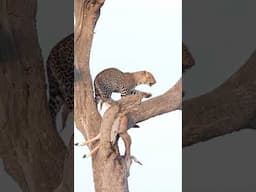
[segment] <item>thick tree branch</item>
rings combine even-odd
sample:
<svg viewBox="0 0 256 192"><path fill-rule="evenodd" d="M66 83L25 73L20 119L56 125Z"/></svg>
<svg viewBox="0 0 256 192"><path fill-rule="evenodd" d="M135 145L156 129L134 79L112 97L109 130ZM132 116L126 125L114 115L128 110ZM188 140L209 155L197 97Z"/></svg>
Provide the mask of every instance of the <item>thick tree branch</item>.
<svg viewBox="0 0 256 192"><path fill-rule="evenodd" d="M74 65L74 73L75 78L74 87L74 119L77 127L84 137L90 139L97 135L99 131L101 123L101 116L97 110L96 105L94 101L94 97L91 77L89 64L90 60L90 53L93 39L94 29L96 24L99 17L101 7L105 1L100 2L93 0L75 0L75 11L76 21L74 37L74 46L75 50ZM93 156L93 171L95 190L97 192L101 191L102 184L102 180L100 176L101 172L100 168L102 165L101 159ZM94 145L90 146L94 148Z"/></svg>
<svg viewBox="0 0 256 192"><path fill-rule="evenodd" d="M187 146L193 144L230 133L245 128L249 121L255 117L256 111L256 81L255 77L256 65L256 52L254 52L247 62L234 74L224 83L219 87L209 93L183 102L183 146Z"/></svg>
<svg viewBox="0 0 256 192"><path fill-rule="evenodd" d="M100 125L100 121L101 117L97 110L94 100L92 82L90 71L89 63L90 59L90 53L92 44L94 29L99 16L100 9L103 4L99 4L98 2L90 0L75 0L75 10L77 18L76 18L75 39L75 59L74 57L75 73L74 91L75 97L74 96L75 103L74 101L75 122L77 127L83 134L85 138L87 137L89 138L94 136L98 133Z"/></svg>
<svg viewBox="0 0 256 192"><path fill-rule="evenodd" d="M133 107L129 112L128 117L129 115L130 126L132 126L135 124L161 114L173 111L179 109L180 109L181 104L182 100L182 82L180 79L176 84L165 93L164 94L154 98L148 100L138 105Z"/></svg>

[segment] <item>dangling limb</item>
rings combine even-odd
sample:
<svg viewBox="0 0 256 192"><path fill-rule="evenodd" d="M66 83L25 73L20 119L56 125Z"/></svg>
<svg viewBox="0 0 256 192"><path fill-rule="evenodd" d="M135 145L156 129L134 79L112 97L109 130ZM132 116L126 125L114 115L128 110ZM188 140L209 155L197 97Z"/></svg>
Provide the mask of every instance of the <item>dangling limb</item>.
<svg viewBox="0 0 256 192"><path fill-rule="evenodd" d="M128 127L128 119L126 115L118 117L115 121L114 120L113 127L115 124L114 130L118 133L119 133L120 136L124 142L125 148L125 157L130 157L131 138L129 134L127 133ZM112 126L112 130L113 132L113 128Z"/></svg>
<svg viewBox="0 0 256 192"><path fill-rule="evenodd" d="M124 142L125 148L125 155L124 153L125 157L126 157L130 158L131 154L130 151L131 143L131 139L130 135L126 132L122 133L121 132L120 136Z"/></svg>
<svg viewBox="0 0 256 192"><path fill-rule="evenodd" d="M128 120L127 116L123 116L120 120L120 127L119 129L121 133L120 132L120 136L123 140L125 145L125 157L127 160L127 167L129 168L132 162L132 160L137 163L141 165L143 164L134 156L131 156L131 142L132 144L131 138L127 131L128 125Z"/></svg>
<svg viewBox="0 0 256 192"><path fill-rule="evenodd" d="M100 139L100 132L98 135L93 138L86 141L80 144L78 143L74 144L77 146L84 146L89 144L95 141Z"/></svg>
<svg viewBox="0 0 256 192"><path fill-rule="evenodd" d="M131 156L131 149L130 151L131 143L131 139L130 135L126 132L122 133L121 132L120 136L123 140L125 145L125 154L124 156L126 160L127 178L130 174L130 169L132 162L133 161L141 165L143 164L134 156Z"/></svg>
<svg viewBox="0 0 256 192"><path fill-rule="evenodd" d="M60 131L62 132L66 126L67 117L68 117L70 111L67 106L68 105L64 104L61 115L62 121L62 126Z"/></svg>
<svg viewBox="0 0 256 192"><path fill-rule="evenodd" d="M143 165L135 156L131 156L131 158L134 162L139 164L142 165Z"/></svg>
<svg viewBox="0 0 256 192"><path fill-rule="evenodd" d="M118 142L116 142L117 140L117 136L120 131L119 132L120 128L119 130L120 126L120 117L117 117L114 121L112 126L111 133L110 142L111 140L112 145L114 145Z"/></svg>
<svg viewBox="0 0 256 192"><path fill-rule="evenodd" d="M123 133L125 136L127 134L128 135L127 131L128 129L128 119L126 115L122 115L121 117L120 115L119 126L118 132L121 134Z"/></svg>
<svg viewBox="0 0 256 192"><path fill-rule="evenodd" d="M89 157L96 153L98 150L100 145L99 144L87 154L84 155L83 158Z"/></svg>

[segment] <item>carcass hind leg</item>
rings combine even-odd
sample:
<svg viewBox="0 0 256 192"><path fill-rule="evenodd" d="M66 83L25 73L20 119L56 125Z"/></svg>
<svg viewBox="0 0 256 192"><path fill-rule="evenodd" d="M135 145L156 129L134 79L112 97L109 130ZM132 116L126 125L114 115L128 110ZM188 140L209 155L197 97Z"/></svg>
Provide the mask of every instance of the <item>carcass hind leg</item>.
<svg viewBox="0 0 256 192"><path fill-rule="evenodd" d="M86 141L80 144L78 143L74 144L77 146L84 146L89 144L95 141L100 139L100 132L98 135L93 138Z"/></svg>
<svg viewBox="0 0 256 192"><path fill-rule="evenodd" d="M99 144L87 154L84 155L83 158L86 158L91 156L97 152L99 148L100 145Z"/></svg>

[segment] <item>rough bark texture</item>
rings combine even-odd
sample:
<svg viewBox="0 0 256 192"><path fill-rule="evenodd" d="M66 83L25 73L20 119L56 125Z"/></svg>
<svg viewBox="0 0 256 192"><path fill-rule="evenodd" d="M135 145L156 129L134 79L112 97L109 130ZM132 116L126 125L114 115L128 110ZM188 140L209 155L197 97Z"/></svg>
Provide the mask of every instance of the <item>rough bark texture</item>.
<svg viewBox="0 0 256 192"><path fill-rule="evenodd" d="M64 165L63 173L61 182L57 188L54 192L70 192L74 191L74 135L72 135L72 136L69 143L68 151L65 158Z"/></svg>
<svg viewBox="0 0 256 192"><path fill-rule="evenodd" d="M3 161L5 169L15 180L19 185L23 191L36 192L41 192L52 191L58 186L62 179L64 160L67 149L51 123L47 104L46 87L43 63L37 35L36 22L37 0L1 0L0 5L0 38L5 38L5 43L1 45L1 51L5 50L9 54L6 58L1 52L0 69L0 142L0 157Z"/></svg>
<svg viewBox="0 0 256 192"><path fill-rule="evenodd" d="M118 147L113 147L110 143L110 138L112 125L119 112L120 114L120 105L115 105L109 108L102 118L98 112L94 100L92 82L90 71L89 61L94 29L99 16L100 10L104 2L105 1L93 0L75 0L75 14L76 18L75 33L75 98L74 106L75 110L75 119L76 127L81 131L85 138L91 138L101 132L100 147L97 153L92 158L94 182L96 192L128 192L128 181L129 163L125 157L119 157ZM129 120L129 127L138 122L140 122L157 115L178 109L181 105L181 95L182 89L181 80L165 94L156 98L144 102L131 107L127 113ZM95 147L95 144L90 146L91 149Z"/></svg>
<svg viewBox="0 0 256 192"><path fill-rule="evenodd" d="M90 57L90 53L92 42L94 29L99 16L100 9L103 3L104 2L98 2L95 0L75 0L75 21L76 19L74 38L75 55L74 62L74 74L75 78L74 87L74 119L77 127L81 132L85 138L91 138L97 135L99 131L101 121L101 117L97 110L94 102L92 82L90 75L89 63ZM101 191L100 187L102 182L100 178L100 174L99 169L102 163L99 158L93 157L93 173L94 177L95 191L97 192Z"/></svg>
<svg viewBox="0 0 256 192"><path fill-rule="evenodd" d="M256 115L256 81L255 77L256 65L256 52L254 52L245 64L222 85L209 93L183 102L183 146L186 146L200 142L219 136L223 135L246 128L248 124Z"/></svg>

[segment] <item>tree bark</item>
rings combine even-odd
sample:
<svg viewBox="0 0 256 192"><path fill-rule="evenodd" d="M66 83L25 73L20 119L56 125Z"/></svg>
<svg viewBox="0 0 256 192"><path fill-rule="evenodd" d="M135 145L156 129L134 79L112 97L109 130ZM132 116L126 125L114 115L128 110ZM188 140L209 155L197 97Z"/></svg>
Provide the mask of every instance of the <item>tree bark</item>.
<svg viewBox="0 0 256 192"><path fill-rule="evenodd" d="M223 84L214 90L206 94L183 102L183 147L188 146L200 142L208 140L212 138L230 133L246 128L248 124L256 115L256 81L255 77L256 65L256 52L254 52L245 64Z"/></svg>
<svg viewBox="0 0 256 192"><path fill-rule="evenodd" d="M63 142L51 123L47 102L43 62L37 36L36 22L37 0L21 0L17 1L13 0L2 0L0 4L1 13L0 24L0 38L4 37L5 43L0 46L9 53L8 57L1 57L0 64L0 107L0 157L3 161L5 169L14 179L23 191L38 192L53 191L59 184L62 178L65 155L67 150Z"/></svg>
<svg viewBox="0 0 256 192"><path fill-rule="evenodd" d="M75 79L74 86L74 118L76 126L85 138L91 138L97 135L99 131L101 121L101 117L97 110L94 102L92 82L90 74L89 62L90 58L90 52L92 44L94 29L99 16L100 9L104 2L99 1L95 0L75 0L75 16L76 24L75 22L74 45L74 57L74 75ZM102 163L99 158L93 157L93 171L95 190L97 192L101 191L100 187L102 182L100 178L100 168ZM95 145L92 145L91 148Z"/></svg>
<svg viewBox="0 0 256 192"><path fill-rule="evenodd" d="M65 158L63 171L62 178L61 182L54 192L70 192L74 191L74 135L72 135L72 136L69 143L68 151Z"/></svg>

